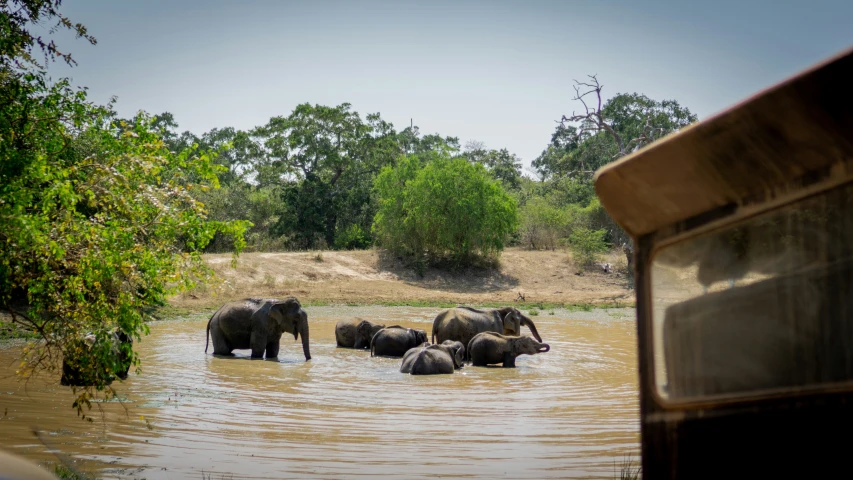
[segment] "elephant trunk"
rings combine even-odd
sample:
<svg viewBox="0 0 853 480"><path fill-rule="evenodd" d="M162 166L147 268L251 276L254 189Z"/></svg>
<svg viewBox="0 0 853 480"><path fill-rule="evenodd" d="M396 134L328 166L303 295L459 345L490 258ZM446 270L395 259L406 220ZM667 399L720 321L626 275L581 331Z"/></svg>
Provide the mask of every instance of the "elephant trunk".
<svg viewBox="0 0 853 480"><path fill-rule="evenodd" d="M534 324L530 319L526 318L522 318L521 324L527 326L531 331L536 340L541 343L543 341L542 340Z"/></svg>
<svg viewBox="0 0 853 480"><path fill-rule="evenodd" d="M542 343L537 347L538 353L545 353L550 351L550 345L545 343ZM544 351L543 349L544 347Z"/></svg>
<svg viewBox="0 0 853 480"><path fill-rule="evenodd" d="M299 334L302 338L303 351L306 361L310 360L311 358L309 346L309 328L308 323L306 317L305 321L301 322L299 330Z"/></svg>

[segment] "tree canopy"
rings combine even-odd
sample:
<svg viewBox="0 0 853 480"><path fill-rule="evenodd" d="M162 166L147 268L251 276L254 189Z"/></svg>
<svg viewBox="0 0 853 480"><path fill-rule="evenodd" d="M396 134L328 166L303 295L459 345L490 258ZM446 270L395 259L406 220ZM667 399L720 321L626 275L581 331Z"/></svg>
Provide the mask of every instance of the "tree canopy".
<svg viewBox="0 0 853 480"><path fill-rule="evenodd" d="M32 45L42 46L46 53L69 60L56 46L26 33L27 22L58 17L62 26L69 22L55 12L59 2L22 1L11 4L4 2L0 15L4 31L0 82L0 276L0 311L38 337L26 347L18 374L27 377L43 371L58 371L60 360L100 372L93 385L81 389L74 404L80 414L99 390L109 397L115 393L108 385L110 376L119 370L120 351L110 348L81 350L81 338L91 336L106 341L116 329L135 339L148 333L146 308L163 304L169 295L208 277L209 271L200 254L217 232L233 237L235 252L241 250L247 221L209 221L205 207L196 199L196 192L218 187L217 169L211 160L216 153L201 152L194 146L178 152L170 151L146 114L139 114L132 123L117 120L112 103L104 106L88 102L85 90L73 88L66 79L51 84L41 71L32 67ZM131 355L131 364L139 365L138 357Z"/></svg>

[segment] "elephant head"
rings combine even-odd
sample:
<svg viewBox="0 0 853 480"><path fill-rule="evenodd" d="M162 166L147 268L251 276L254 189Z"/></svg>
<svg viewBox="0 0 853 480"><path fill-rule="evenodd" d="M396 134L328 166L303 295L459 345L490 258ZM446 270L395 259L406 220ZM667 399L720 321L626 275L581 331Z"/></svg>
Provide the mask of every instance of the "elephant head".
<svg viewBox="0 0 853 480"><path fill-rule="evenodd" d="M523 314L516 307L507 307L498 310L499 314L503 321L504 329L503 334L509 336L521 336L521 326L527 326L531 331L534 337L541 343L542 340L534 324L531 319Z"/></svg>
<svg viewBox="0 0 853 480"><path fill-rule="evenodd" d="M311 359L309 347L309 330L307 314L297 299L293 297L272 302L269 307L269 316L278 326L282 332L287 332L294 335L294 340L298 340L301 334L302 340L303 351L306 361Z"/></svg>
<svg viewBox="0 0 853 480"><path fill-rule="evenodd" d="M465 347L461 342L457 341L449 340L445 340L441 345L447 347L450 351L453 358L454 364L454 368L460 368L464 365L465 351Z"/></svg>
<svg viewBox="0 0 853 480"><path fill-rule="evenodd" d="M532 338L527 336L522 336L514 340L511 345L511 355L516 356L523 354L532 355L540 353L544 353L550 351L550 346L547 344L538 342Z"/></svg>
<svg viewBox="0 0 853 480"><path fill-rule="evenodd" d="M418 345L422 344L428 340L428 336L426 331L421 329L410 329Z"/></svg>
<svg viewBox="0 0 853 480"><path fill-rule="evenodd" d="M356 326L356 336L354 348L358 349L365 348L369 348L371 340L376 333L383 328L385 328L385 324L375 324L369 321L363 320Z"/></svg>

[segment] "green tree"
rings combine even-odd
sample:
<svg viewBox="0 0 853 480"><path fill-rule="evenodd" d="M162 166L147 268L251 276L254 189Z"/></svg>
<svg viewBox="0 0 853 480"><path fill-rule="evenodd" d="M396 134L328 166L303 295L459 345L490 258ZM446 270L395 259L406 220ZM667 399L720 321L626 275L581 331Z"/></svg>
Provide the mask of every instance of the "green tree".
<svg viewBox="0 0 853 480"><path fill-rule="evenodd" d="M76 65L70 53L63 53L53 40L47 40L31 32L31 25L55 22L50 31L71 30L77 38L83 38L93 45L97 43L95 38L88 33L86 27L79 23L75 24L58 12L62 0L4 0L0 5L0 70L23 69L42 66L34 55L35 50L40 50L44 56L44 64L59 58L71 66Z"/></svg>
<svg viewBox="0 0 853 480"><path fill-rule="evenodd" d="M515 155L511 153L506 149L494 150L487 150L481 142L468 142L463 156L467 158L471 162L483 164L495 179L500 181L506 189L516 191L521 188L521 160Z"/></svg>
<svg viewBox="0 0 853 480"><path fill-rule="evenodd" d="M399 160L395 168L385 167L375 183L380 206L374 224L374 232L381 245L395 252L412 258L419 269L428 264L439 264L446 261L454 268L470 264L482 258L495 258L503 249L509 234L518 228L517 204L489 174L481 164L473 164L462 158L438 158L422 166L420 160L412 156L406 156Z"/></svg>
<svg viewBox="0 0 853 480"><path fill-rule="evenodd" d="M91 371L96 384L78 390L74 405L80 415L100 391L108 399L116 393L105 381L121 367L118 353L110 348L94 348L84 359L79 356L82 337L90 334L103 341L117 328L136 340L148 333L146 309L163 304L169 295L209 278L210 273L200 256L202 250L217 231L234 237L236 253L240 251L246 223L209 221L195 195L197 191L217 187L216 169L207 154L194 148L172 153L152 126L153 120L143 113L131 124L116 124L112 105L99 106L87 101L85 90L72 88L67 78L51 84L41 72L32 69L32 45L42 46L48 54L71 60L52 45L25 33L26 21L56 17L58 2L30 2L1 3L0 20L4 32L0 73L0 283L0 311L38 337L26 346L18 374L25 377L58 369L60 358ZM5 35L9 32L21 40L16 44ZM131 363L138 366L139 360L133 353ZM59 15L61 26L68 21Z"/></svg>
<svg viewBox="0 0 853 480"><path fill-rule="evenodd" d="M579 266L588 267L594 264L600 258L600 254L608 250L609 246L605 239L606 230L593 230L586 228L575 228L569 237L569 244L573 254L573 258Z"/></svg>
<svg viewBox="0 0 853 480"><path fill-rule="evenodd" d="M313 248L319 245L333 246L337 231L348 229L350 223L356 222L366 231L373 213L369 187L381 168L392 161L399 152L395 145L395 132L390 124L381 120L378 114L369 115L366 122L355 112L350 109L350 104L345 103L335 107L305 104L300 105L287 117L275 117L266 125L255 130L253 134L263 139L264 156L281 166L277 180L282 186L282 198L285 208L274 229L277 234L290 236L293 246L300 248ZM367 209L348 217L348 207L363 206Z"/></svg>
<svg viewBox="0 0 853 480"><path fill-rule="evenodd" d="M521 208L521 224L520 229L522 245L534 250L544 248L553 250L558 245L559 241L565 234L569 221L569 211L551 205L544 197L534 197Z"/></svg>
<svg viewBox="0 0 853 480"><path fill-rule="evenodd" d="M590 82L576 82L574 100L580 103L582 110L569 116L563 115L560 123L556 129L548 146L532 163L545 181L551 183L549 190L569 202L576 202L583 206L593 206L591 197L593 176L599 168L668 134L679 130L697 120L697 116L673 100L656 101L638 93L619 93L605 102L602 97L603 87L595 76L590 76ZM629 244L630 238L601 208L600 223L589 228L604 229L608 243Z"/></svg>
<svg viewBox="0 0 853 480"><path fill-rule="evenodd" d="M577 82L575 99L583 107L582 111L562 118L552 137L550 144L532 164L544 178L576 178L589 183L597 169L668 134L679 130L697 120L697 116L674 100L657 101L637 93L621 93L604 102L601 94L603 87L594 75L589 83Z"/></svg>

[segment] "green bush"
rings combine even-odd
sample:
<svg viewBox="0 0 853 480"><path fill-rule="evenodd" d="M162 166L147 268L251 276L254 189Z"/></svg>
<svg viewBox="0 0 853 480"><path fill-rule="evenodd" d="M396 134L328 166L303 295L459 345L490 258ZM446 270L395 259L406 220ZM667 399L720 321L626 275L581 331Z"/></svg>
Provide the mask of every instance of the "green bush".
<svg viewBox="0 0 853 480"><path fill-rule="evenodd" d="M364 230L359 224L351 224L345 229L337 233L335 237L335 248L341 250L365 249L370 247L371 243L371 239L369 233Z"/></svg>
<svg viewBox="0 0 853 480"><path fill-rule="evenodd" d="M527 248L536 250L544 248L554 250L565 231L569 219L571 215L567 209L561 209L551 205L544 197L537 197L529 200L521 210L521 225L520 230L521 244Z"/></svg>
<svg viewBox="0 0 853 480"><path fill-rule="evenodd" d="M439 157L422 167L416 158L402 157L395 168L387 167L380 173L375 186L379 204L373 227L376 240L382 246L398 254L410 257L417 265L450 263L453 268L472 264L482 259L493 259L504 248L507 238L518 226L517 204L489 174L481 164L473 164L462 158Z"/></svg>
<svg viewBox="0 0 853 480"><path fill-rule="evenodd" d="M607 233L605 229L593 230L581 227L573 230L569 238L569 246L572 252L574 260L579 266L586 267L590 266L600 259L600 254L608 250L609 246L605 240L605 237Z"/></svg>

